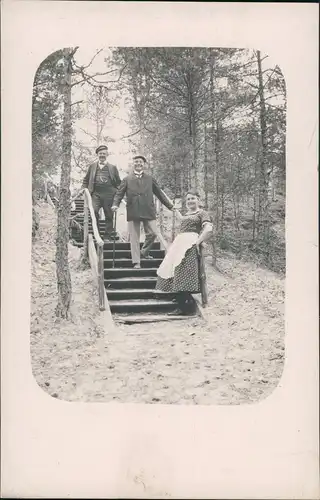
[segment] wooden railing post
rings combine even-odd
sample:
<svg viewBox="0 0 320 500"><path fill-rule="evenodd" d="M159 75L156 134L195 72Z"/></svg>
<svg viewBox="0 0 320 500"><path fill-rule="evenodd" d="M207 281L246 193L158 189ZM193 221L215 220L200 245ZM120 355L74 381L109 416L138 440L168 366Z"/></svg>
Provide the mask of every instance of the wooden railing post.
<svg viewBox="0 0 320 500"><path fill-rule="evenodd" d="M199 251L199 270L200 286L202 302L202 306L204 307L207 305L208 301L208 295L206 278L204 257L203 246L201 243Z"/></svg>
<svg viewBox="0 0 320 500"><path fill-rule="evenodd" d="M92 223L93 234L97 245L97 252L95 248L92 235L88 233L88 247L89 261L97 284L99 300L99 307L100 311L105 311L104 320L105 326L109 331L114 327L114 323L104 285L104 257L103 253L104 243L99 233L90 193L88 189L84 189L85 205L85 211L90 212Z"/></svg>
<svg viewBox="0 0 320 500"><path fill-rule="evenodd" d="M97 245L98 267L98 279L99 301L99 307L102 312L106 309L105 298L104 277L104 262L103 249L103 245Z"/></svg>
<svg viewBox="0 0 320 500"><path fill-rule="evenodd" d="M47 193L46 198L47 203L55 210L58 208L54 205L54 204L49 194L50 193Z"/></svg>
<svg viewBox="0 0 320 500"><path fill-rule="evenodd" d="M84 260L88 260L88 246L89 226L89 217L88 200L86 194L84 197L84 228L83 226L84 234L84 238L83 242L84 254L83 256Z"/></svg>

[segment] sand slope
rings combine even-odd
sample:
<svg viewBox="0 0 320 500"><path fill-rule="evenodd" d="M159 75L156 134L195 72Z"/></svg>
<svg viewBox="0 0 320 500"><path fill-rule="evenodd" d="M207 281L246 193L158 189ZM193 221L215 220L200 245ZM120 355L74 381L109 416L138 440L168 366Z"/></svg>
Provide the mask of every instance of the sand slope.
<svg viewBox="0 0 320 500"><path fill-rule="evenodd" d="M56 216L47 204L41 204L36 208L40 214L40 228L33 245L32 256L32 285L31 348L33 373L39 385L54 397L70 401L111 401L137 403L218 404L234 404L253 403L268 396L277 385L281 377L284 359L284 278L269 271L235 259L227 255L219 260L220 274L207 263L209 292L208 323L197 317L181 321L139 325L118 325L115 331L104 336L98 320L97 294L92 279L90 270L82 270L79 266L80 251L70 245L70 263L72 276L73 296L70 321L62 321L55 318L54 311L56 303L55 248L54 244Z"/></svg>

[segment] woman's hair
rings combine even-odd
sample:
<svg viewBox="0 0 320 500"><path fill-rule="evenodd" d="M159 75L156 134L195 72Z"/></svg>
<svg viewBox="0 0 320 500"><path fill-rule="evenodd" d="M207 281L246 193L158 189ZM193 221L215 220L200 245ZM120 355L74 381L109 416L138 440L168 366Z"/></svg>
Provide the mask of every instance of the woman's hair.
<svg viewBox="0 0 320 500"><path fill-rule="evenodd" d="M190 194L194 196L195 196L200 199L200 196L197 190L193 189L191 189L187 191L186 196L189 194Z"/></svg>

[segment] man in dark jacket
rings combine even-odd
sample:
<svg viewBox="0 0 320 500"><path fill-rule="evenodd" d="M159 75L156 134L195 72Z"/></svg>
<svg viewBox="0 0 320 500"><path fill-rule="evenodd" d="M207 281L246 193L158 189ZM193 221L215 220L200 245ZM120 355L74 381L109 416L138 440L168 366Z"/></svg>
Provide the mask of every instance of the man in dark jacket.
<svg viewBox="0 0 320 500"><path fill-rule="evenodd" d="M108 146L102 145L95 150L99 159L89 166L87 173L83 181L82 187L88 189L92 197L92 202L97 221L99 221L99 211L102 206L105 216L105 230L104 239L106 240L110 239L113 228L113 213L111 209L114 196L121 182L118 170L116 166L112 165L107 162Z"/></svg>
<svg viewBox="0 0 320 500"><path fill-rule="evenodd" d="M113 211L117 210L123 197L126 193L127 201L127 217L130 241L132 261L135 268L140 268L140 258L153 258L148 254L157 236L158 232L156 221L156 213L153 196L154 195L170 210L175 209L173 204L161 189L155 179L149 174L144 171L146 160L144 156L138 155L133 158L134 166L133 172L124 178L114 198L112 209ZM142 221L146 237L140 254L140 225Z"/></svg>

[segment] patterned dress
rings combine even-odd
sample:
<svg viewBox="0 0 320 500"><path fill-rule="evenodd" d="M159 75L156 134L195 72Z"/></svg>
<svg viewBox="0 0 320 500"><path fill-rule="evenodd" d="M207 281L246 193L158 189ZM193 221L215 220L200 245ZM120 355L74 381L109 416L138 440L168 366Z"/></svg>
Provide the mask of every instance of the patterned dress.
<svg viewBox="0 0 320 500"><path fill-rule="evenodd" d="M183 216L181 222L180 232L171 245L164 259L157 272L158 276L155 290L174 293L182 292L200 293L199 266L198 256L195 244L202 229L205 223L211 223L210 216L204 210L200 209L195 213Z"/></svg>

